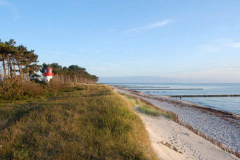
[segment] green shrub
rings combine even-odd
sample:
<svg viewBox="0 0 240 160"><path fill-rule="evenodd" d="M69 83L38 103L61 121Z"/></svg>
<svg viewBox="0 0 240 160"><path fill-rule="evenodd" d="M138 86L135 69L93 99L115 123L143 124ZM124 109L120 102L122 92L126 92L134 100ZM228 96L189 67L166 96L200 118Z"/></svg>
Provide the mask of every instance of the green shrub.
<svg viewBox="0 0 240 160"><path fill-rule="evenodd" d="M167 111L165 111L152 105L148 104L147 104L139 98L136 98L132 96L125 94L121 94L126 98L127 98L133 102L132 106L135 106L136 110L142 113L152 116L163 116L169 119L176 120L177 118L178 120L177 115L174 114L174 113Z"/></svg>
<svg viewBox="0 0 240 160"><path fill-rule="evenodd" d="M57 91L61 90L61 86L55 82L53 82L50 84L43 84L30 81L28 81L20 79L9 78L2 81L0 83L0 99L3 100L12 100L10 101L18 100L22 100L37 99L37 98L45 96L46 97L53 96Z"/></svg>
<svg viewBox="0 0 240 160"><path fill-rule="evenodd" d="M136 109L142 113L144 113L148 115L157 116L163 115L164 114L160 111L150 106L146 105L141 105L143 106L140 106Z"/></svg>

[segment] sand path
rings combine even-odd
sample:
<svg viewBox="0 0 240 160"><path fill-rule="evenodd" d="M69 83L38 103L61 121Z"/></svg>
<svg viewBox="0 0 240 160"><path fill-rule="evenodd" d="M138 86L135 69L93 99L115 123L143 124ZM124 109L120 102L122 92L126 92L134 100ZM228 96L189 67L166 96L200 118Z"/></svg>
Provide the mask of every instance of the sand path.
<svg viewBox="0 0 240 160"><path fill-rule="evenodd" d="M238 158L229 153L224 151L210 142L201 137L184 127L168 119L162 117L158 118L149 117L144 115L140 115L141 118L145 125L147 130L153 147L155 151L159 158L166 160L223 160L238 160ZM170 147L166 146L166 142L171 145Z"/></svg>

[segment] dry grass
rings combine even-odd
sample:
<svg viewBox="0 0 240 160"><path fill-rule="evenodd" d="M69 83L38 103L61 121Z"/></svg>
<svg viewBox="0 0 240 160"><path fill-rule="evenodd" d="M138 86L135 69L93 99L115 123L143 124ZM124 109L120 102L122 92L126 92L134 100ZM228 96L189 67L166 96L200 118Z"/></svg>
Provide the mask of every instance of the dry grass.
<svg viewBox="0 0 240 160"><path fill-rule="evenodd" d="M147 132L141 120L131 109L131 103L118 94L113 92L110 88L104 85L81 85L77 86L67 86L47 101L40 102L35 101L32 103L17 105L7 104L0 106L0 159L157 159L151 147Z"/></svg>
<svg viewBox="0 0 240 160"><path fill-rule="evenodd" d="M170 119L174 120L175 116L175 115L170 112L167 112L160 109L152 105L148 104L146 104L146 103L142 101L138 98L136 102L137 102L138 107L137 110L148 115L155 116L163 116Z"/></svg>
<svg viewBox="0 0 240 160"><path fill-rule="evenodd" d="M166 111L159 108L155 106L151 103L144 100L138 97L131 96L124 93L122 95L127 98L131 101L131 105L134 106L138 106L134 108L136 108L137 112L138 111L145 114L152 116L163 116L169 119L171 119L175 121L179 120L178 119L178 116L175 114L169 111Z"/></svg>
<svg viewBox="0 0 240 160"><path fill-rule="evenodd" d="M49 84L43 83L38 83L21 79L13 78L7 78L9 79L0 80L0 100L3 101L7 102L5 101L11 102L21 100L33 100L40 99L46 97L52 96L57 92L62 89L62 85L61 85L57 82L52 82Z"/></svg>

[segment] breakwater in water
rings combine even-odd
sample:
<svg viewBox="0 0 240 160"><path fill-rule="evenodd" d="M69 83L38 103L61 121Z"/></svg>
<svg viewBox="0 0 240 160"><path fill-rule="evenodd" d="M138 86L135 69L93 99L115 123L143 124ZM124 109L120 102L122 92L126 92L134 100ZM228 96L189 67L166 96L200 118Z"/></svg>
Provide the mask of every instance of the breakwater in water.
<svg viewBox="0 0 240 160"><path fill-rule="evenodd" d="M121 87L122 87L133 90L138 91L145 93L149 95L160 96L166 96L171 97L177 99L181 96L183 101L186 101L198 104L204 106L219 110L230 112L240 115L240 83L230 84L225 83L227 84L222 83L218 84L209 84L205 84L177 83L141 83L129 84L125 83L125 84L121 83L123 84L109 84Z"/></svg>
<svg viewBox="0 0 240 160"><path fill-rule="evenodd" d="M128 89L135 90L203 90L203 88L130 88Z"/></svg>
<svg viewBox="0 0 240 160"><path fill-rule="evenodd" d="M236 94L234 95L170 95L170 97L240 97L240 94Z"/></svg>

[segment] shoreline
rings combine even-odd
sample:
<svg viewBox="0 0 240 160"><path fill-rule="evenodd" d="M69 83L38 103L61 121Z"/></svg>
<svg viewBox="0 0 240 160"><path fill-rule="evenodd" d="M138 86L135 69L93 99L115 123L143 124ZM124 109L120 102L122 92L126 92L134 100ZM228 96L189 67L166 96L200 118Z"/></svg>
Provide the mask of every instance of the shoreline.
<svg viewBox="0 0 240 160"><path fill-rule="evenodd" d="M179 103L183 103L185 105L189 105L189 107L193 107L202 109L207 110L213 112L217 112L228 116L232 116L232 118L236 119L240 119L240 114L233 113L228 111L220 110L205 106L191 102L182 100L180 100L172 98L172 96L170 96L167 98L172 100L172 101L176 100ZM160 96L150 95L149 96L153 96L160 99L166 97L164 96ZM147 95L145 95L147 96L149 95ZM165 100L167 100L166 98Z"/></svg>
<svg viewBox="0 0 240 160"><path fill-rule="evenodd" d="M145 88L147 86L143 87L136 87L141 89L141 90L137 90L130 88L126 88L123 86L130 86L128 85L115 85L115 83L111 84L110 82L109 85L125 89L130 91L134 93L146 96L149 96L158 98L162 98L167 97L167 99L176 99L177 101L176 97L180 97L180 95L183 99L184 97L188 98L203 97L240 97L240 95L239 93L223 94L188 94L170 95L160 95L148 94L148 92L143 92L145 89L142 90L141 88ZM222 114L232 115L234 118L240 119L240 112L234 112L227 110L223 110L219 108L214 108L210 106L206 106L199 104L195 102L185 101L186 102L190 104L190 103L196 107L204 107L210 110L213 110L217 112L226 112ZM146 89L149 90L151 90L151 87L154 88L170 88L168 87L157 87L149 86L150 89ZM131 83L134 84L139 84L137 83ZM185 83L178 83L181 84L185 84ZM240 83L233 83L236 84L240 84ZM228 83L222 83L224 84L228 84ZM177 83L173 83L174 84L179 84ZM208 84L212 84L210 83L205 83ZM220 83L215 83L218 84L222 84ZM169 84L173 84L171 83L169 83ZM124 84L126 83L121 83ZM121 84L120 82L119 84ZM146 84L148 84L147 82ZM152 84L151 82L150 84ZM153 84L155 84L154 82ZM157 82L156 84L158 84ZM196 84L198 84L197 82ZM156 89L158 90L160 89ZM183 100L182 101L183 103Z"/></svg>
<svg viewBox="0 0 240 160"><path fill-rule="evenodd" d="M143 97L148 97L148 96L155 99L167 101L170 103L174 103L175 102L179 104L180 103L182 103L182 105L188 105L188 107L198 108L204 110L211 112L213 112L217 114L221 114L226 116L231 117L231 118L240 120L240 114L233 113L228 111L220 110L216 109L201 105L191 102L182 100L175 99L170 96L169 97L165 96L160 96L150 95L146 95Z"/></svg>
<svg viewBox="0 0 240 160"><path fill-rule="evenodd" d="M126 90L132 93L143 97L157 99L157 100L168 101L170 103L174 103L184 105L190 107L198 108L204 110L212 112L214 112L225 115L234 119L236 119L240 120L240 114L233 113L228 111L220 110L216 109L201 105L192 102L181 100L175 99L170 96L172 95L167 96L157 95L150 95L140 91L135 91L130 89L119 87L115 87L121 89Z"/></svg>
<svg viewBox="0 0 240 160"><path fill-rule="evenodd" d="M202 137L194 133L187 128L173 121L163 117L157 117L157 118L141 114L138 114L144 123L149 135L149 138L152 144L152 146L155 151L157 155L160 159L169 160L190 160L194 159L199 160L211 159L224 160L240 160L236 156L224 151L220 148L208 141Z"/></svg>
<svg viewBox="0 0 240 160"><path fill-rule="evenodd" d="M179 119L179 124L186 127L192 131L224 150L239 157L240 157L240 120L239 116L229 112L221 111L210 108L203 106L198 105L193 103L175 99L161 96L148 95L142 92L135 91L124 88L118 87L114 87L114 88L123 92L127 92L127 94L133 95L143 99L151 103L155 106L167 111L170 111L178 115Z"/></svg>

